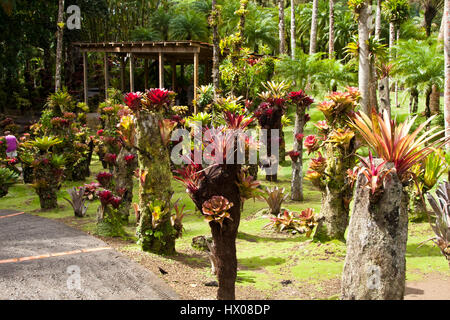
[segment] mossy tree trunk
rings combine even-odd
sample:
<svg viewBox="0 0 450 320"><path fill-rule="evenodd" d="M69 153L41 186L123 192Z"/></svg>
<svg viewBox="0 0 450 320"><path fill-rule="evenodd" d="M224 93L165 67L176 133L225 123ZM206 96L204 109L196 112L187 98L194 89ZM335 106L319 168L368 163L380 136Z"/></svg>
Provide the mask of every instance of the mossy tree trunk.
<svg viewBox="0 0 450 320"><path fill-rule="evenodd" d="M222 196L228 199L233 205L228 212L230 213L231 219L225 219L222 228L218 222L209 222L214 242L212 249L216 264L216 268L219 285L217 296L218 300L235 300L235 283L237 275L236 239L240 221L241 209L241 202L239 190L237 183L240 166L228 164L220 167L213 167L206 172L208 179L203 180L198 192L195 195L194 201L198 209L202 211L202 204L213 196Z"/></svg>
<svg viewBox="0 0 450 320"><path fill-rule="evenodd" d="M305 122L305 107L297 107L296 112L295 124L294 131L294 140L293 151L298 151L300 155L296 161L292 161L292 169L291 192L291 200L299 201L303 201L303 176L302 172L303 160L303 143L295 138L297 134L303 134L304 130Z"/></svg>
<svg viewBox="0 0 450 320"><path fill-rule="evenodd" d="M348 169L353 168L355 161L355 156L354 137L347 149L341 147L331 143L327 143L325 147L327 162L325 173L327 177L325 183L322 187L322 204L316 231L313 238L320 241L326 241L334 239L345 241L344 237L345 231L348 225L349 209L349 205L352 199L353 191L346 181Z"/></svg>
<svg viewBox="0 0 450 320"><path fill-rule="evenodd" d="M162 203L162 209L170 209L170 201L174 192L171 185L172 175L170 168L170 160L167 148L163 144L158 123L164 119L161 113L144 110L140 110L136 121L137 129L137 140L138 158L140 173L139 203L140 219L137 229L137 233L143 250L153 252L159 254L175 254L175 248L176 230L172 227L169 214L161 218L158 228L154 229L152 225L152 211L148 206L157 202Z"/></svg>
<svg viewBox="0 0 450 320"><path fill-rule="evenodd" d="M360 173L357 180L353 210L350 222L347 244L347 253L343 270L341 298L345 300L399 300L404 298L406 262L405 256L407 240L408 222L407 208L408 204L408 194L404 192L402 184L395 173L390 173L384 183L383 193L372 195L370 190L365 186L367 182L366 177ZM382 161L377 158L378 164ZM393 168L392 164L386 165Z"/></svg>
<svg viewBox="0 0 450 320"><path fill-rule="evenodd" d="M137 167L137 159L134 159L128 163L125 159L126 156L130 154L130 153L127 149L123 147L119 153L117 157L117 164L114 169L114 173L116 193L121 194L122 199L122 203L120 209L121 216L124 221L128 221L129 216L133 198L133 180L134 172ZM123 189L123 194L118 190Z"/></svg>

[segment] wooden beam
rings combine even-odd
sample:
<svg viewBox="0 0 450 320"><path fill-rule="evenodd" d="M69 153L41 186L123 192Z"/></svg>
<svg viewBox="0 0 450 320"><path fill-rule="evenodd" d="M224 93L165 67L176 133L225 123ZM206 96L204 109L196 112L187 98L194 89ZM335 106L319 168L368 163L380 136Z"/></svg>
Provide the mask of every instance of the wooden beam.
<svg viewBox="0 0 450 320"><path fill-rule="evenodd" d="M164 57L162 52L159 52L159 88L164 88Z"/></svg>
<svg viewBox="0 0 450 320"><path fill-rule="evenodd" d="M148 67L149 61L146 57L146 59L144 59L144 84L145 90L149 89L149 69Z"/></svg>
<svg viewBox="0 0 450 320"><path fill-rule="evenodd" d="M125 67L124 56L121 55L120 58L120 73L121 87L121 91L124 92L125 90Z"/></svg>
<svg viewBox="0 0 450 320"><path fill-rule="evenodd" d="M193 87L194 93L194 99L196 102L197 98L197 94L198 80L199 59L199 55L198 53L194 53L194 83ZM195 101L194 106L194 114L197 114L197 105Z"/></svg>
<svg viewBox="0 0 450 320"><path fill-rule="evenodd" d="M108 57L108 53L105 52L104 57L104 68L105 86L105 97L107 100L108 96L108 93L107 93L109 85L109 74Z"/></svg>
<svg viewBox="0 0 450 320"><path fill-rule="evenodd" d="M131 53L129 58L130 60L130 92L134 92L134 55L132 54Z"/></svg>
<svg viewBox="0 0 450 320"><path fill-rule="evenodd" d="M83 52L83 76L84 94L84 103L88 104L88 68L87 64L88 62L87 53L85 52Z"/></svg>

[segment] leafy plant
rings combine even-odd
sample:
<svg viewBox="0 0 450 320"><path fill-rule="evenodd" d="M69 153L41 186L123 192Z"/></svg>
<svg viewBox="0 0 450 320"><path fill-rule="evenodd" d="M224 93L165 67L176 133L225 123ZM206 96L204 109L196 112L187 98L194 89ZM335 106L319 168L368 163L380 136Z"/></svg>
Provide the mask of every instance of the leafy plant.
<svg viewBox="0 0 450 320"><path fill-rule="evenodd" d="M284 194L285 190L286 189L275 186L271 188L267 187L266 190L267 195L263 196L269 206L270 213L273 215L277 216L281 211L281 206L284 201L288 198L289 194Z"/></svg>
<svg viewBox="0 0 450 320"><path fill-rule="evenodd" d="M363 113L354 113L351 119L352 126L360 133L364 140L372 150L376 152L377 156L388 162L393 162L396 170L402 182L406 183L411 177L411 168L417 163L423 160L437 148L441 146L449 140L444 137L431 142L434 139L443 133L443 131L436 132L436 127L424 131L424 129L434 116L419 125L417 129L410 133L412 125L417 117L407 120L403 123L397 124L385 110L383 115L372 112L372 118Z"/></svg>
<svg viewBox="0 0 450 320"><path fill-rule="evenodd" d="M272 226L279 232L292 230L292 231L300 233L305 233L308 238L311 234L316 224L313 209L309 208L302 211L300 214L296 212L292 212L288 210L284 210L283 212L279 214L275 217L270 218L271 222L264 227L264 228Z"/></svg>
<svg viewBox="0 0 450 320"><path fill-rule="evenodd" d="M224 197L222 196L214 196L209 200L205 201L202 206L202 212L207 222L211 222L214 221L219 223L221 227L223 223L224 219L232 219L228 211L234 204Z"/></svg>
<svg viewBox="0 0 450 320"><path fill-rule="evenodd" d="M436 191L437 200L429 193L427 193L427 197L430 204L434 212L431 214L432 221L430 221L431 226L436 236L426 241L433 241L440 249L442 253L447 259L450 267L450 183L446 181L439 185Z"/></svg>
<svg viewBox="0 0 450 320"><path fill-rule="evenodd" d="M62 143L62 140L56 137L50 136L45 136L41 138L37 136L34 141L31 141L28 143L37 148L42 152L46 152L52 147L58 144Z"/></svg>
<svg viewBox="0 0 450 320"><path fill-rule="evenodd" d="M84 187L80 187L78 188L74 187L71 189L67 190L67 191L71 198L72 199L64 198L73 207L75 216L78 217L84 217L86 214L87 210L87 206L85 206L85 200L86 202L85 193L85 189Z"/></svg>
<svg viewBox="0 0 450 320"><path fill-rule="evenodd" d="M371 190L372 196L376 194L375 193L380 191L384 181L385 177L393 170L386 170L385 168L386 160L376 166L371 152L369 150L369 158L367 162L363 157L359 157L363 167L360 172L367 178L367 182L366 186Z"/></svg>
<svg viewBox="0 0 450 320"><path fill-rule="evenodd" d="M14 184L18 181L19 175L13 171L7 168L4 168L0 167L0 198L6 196L8 192L9 187Z"/></svg>

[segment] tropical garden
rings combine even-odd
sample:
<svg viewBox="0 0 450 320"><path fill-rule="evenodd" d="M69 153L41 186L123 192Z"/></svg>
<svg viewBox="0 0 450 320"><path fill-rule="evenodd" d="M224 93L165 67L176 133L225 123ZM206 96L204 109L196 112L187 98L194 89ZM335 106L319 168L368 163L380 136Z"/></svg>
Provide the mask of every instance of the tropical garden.
<svg viewBox="0 0 450 320"><path fill-rule="evenodd" d="M233 1L211 0L152 1L80 0L38 1L0 0L0 209L14 209L61 222L102 239L117 250L159 275L184 299L287 299L402 300L408 296L407 283L432 280L436 285L448 283L450 276L450 65L450 23L447 19L450 1L442 0L313 0ZM179 90L158 87L158 73L149 73L151 86L144 88L144 69L137 65L135 91L121 90L117 60L108 60L112 75L109 88L104 87L102 54L89 52L89 84L98 89L83 101L83 57L74 42L167 42L184 40L210 43L212 70L200 68L201 85L194 89L197 97L179 106ZM179 85L187 88L194 79L192 65L174 69ZM69 29L70 5L79 8L81 29ZM17 153L8 152L10 135L17 137ZM170 72L162 73L170 84Z"/></svg>

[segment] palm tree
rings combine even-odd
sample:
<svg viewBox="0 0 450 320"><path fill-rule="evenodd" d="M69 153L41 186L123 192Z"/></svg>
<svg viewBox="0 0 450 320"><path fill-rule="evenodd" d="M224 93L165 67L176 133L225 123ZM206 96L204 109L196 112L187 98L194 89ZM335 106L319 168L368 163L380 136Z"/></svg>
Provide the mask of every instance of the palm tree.
<svg viewBox="0 0 450 320"><path fill-rule="evenodd" d="M377 0L376 12L375 25L375 33L374 33L376 41L377 40L379 40L381 33L381 6L382 0Z"/></svg>
<svg viewBox="0 0 450 320"><path fill-rule="evenodd" d="M171 10L167 8L161 7L159 7L154 13L151 17L150 20L151 25L154 29L160 33L160 38L166 42L169 38L169 26L171 25L171 21L173 17Z"/></svg>
<svg viewBox="0 0 450 320"><path fill-rule="evenodd" d="M317 25L318 5L318 0L313 0L313 5L311 19L311 26L310 41L310 45L309 54L312 54L316 53L317 45Z"/></svg>
<svg viewBox="0 0 450 320"><path fill-rule="evenodd" d="M445 75L444 98L444 109L445 129L445 133L446 137L450 137L450 52L449 48L450 44L450 24L449 26L450 21L448 18L450 7L450 0L445 0L444 13L443 19L445 19L444 22L443 32L444 36L444 47L445 69ZM447 152L450 152L450 144L446 144Z"/></svg>
<svg viewBox="0 0 450 320"><path fill-rule="evenodd" d="M422 7L424 11L424 19L423 24L425 28L427 37L429 37L431 33L431 27L433 19L434 19L439 11L443 9L444 5L444 0L421 0L420 2Z"/></svg>
<svg viewBox="0 0 450 320"><path fill-rule="evenodd" d="M196 40L203 41L207 40L208 36L208 27L207 20L203 13L191 10L179 10L176 15L170 22L170 29L169 35L171 39L176 40Z"/></svg>
<svg viewBox="0 0 450 320"><path fill-rule="evenodd" d="M286 48L285 29L284 10L284 0L278 0L279 18L279 39L280 47L279 45L280 54L285 54L286 52Z"/></svg>
<svg viewBox="0 0 450 320"><path fill-rule="evenodd" d="M277 39L277 35L278 29L276 23L276 18L272 11L261 8L257 9L256 7L249 7L249 13L246 20L244 31L245 45L249 48L258 53L260 47L264 45L269 46L273 51L278 47L279 43Z"/></svg>
<svg viewBox="0 0 450 320"><path fill-rule="evenodd" d="M334 12L334 0L329 0L329 46L329 57L330 59L333 57L334 53L334 17L335 19Z"/></svg>
<svg viewBox="0 0 450 320"><path fill-rule="evenodd" d="M58 14L57 23L57 41L56 60L55 83L55 92L59 91L61 88L61 70L62 66L63 36L64 23L63 19L64 11L64 0L59 0Z"/></svg>
<svg viewBox="0 0 450 320"><path fill-rule="evenodd" d="M369 56L369 31L368 27L370 18L369 5L370 5L368 0L364 1L357 10L358 16L358 29L359 49L358 56L359 60L358 77L359 88L361 95L361 99L360 104L362 109L364 113L369 114L370 110L369 99L370 99L369 92L369 87L371 76L371 70Z"/></svg>
<svg viewBox="0 0 450 320"><path fill-rule="evenodd" d="M441 46L435 41L418 41L414 39L410 39L407 41L400 41L396 48L397 57L394 61L393 73L404 86L410 89L411 95L418 95L421 90L425 95L426 105L425 114L429 116L439 110L439 99L433 99L433 95L438 95L440 90L444 87L444 66L445 64ZM416 86L419 91L413 90Z"/></svg>
<svg viewBox="0 0 450 320"><path fill-rule="evenodd" d="M219 40L218 27L220 16L220 14L216 6L216 0L212 0L211 5L211 13L209 23L213 30L213 36L212 34L213 40L213 63L212 78L214 90L214 98L216 101L217 93L219 89L220 81L219 64L220 66L219 55Z"/></svg>
<svg viewBox="0 0 450 320"><path fill-rule="evenodd" d="M296 36L295 22L296 24L295 15L295 11L294 0L291 0L291 4L290 2L291 8L290 7L291 19L290 29L291 37L291 58L293 59L295 58L296 42Z"/></svg>
<svg viewBox="0 0 450 320"><path fill-rule="evenodd" d="M397 30L402 22L405 21L409 14L409 5L408 0L387 0L382 3L382 10L384 14L389 22L389 44L391 60L395 58L394 45L395 47L396 40L399 36L399 31ZM395 103L398 107L398 85L396 82L395 87ZM389 84L389 79L386 79L386 83Z"/></svg>

